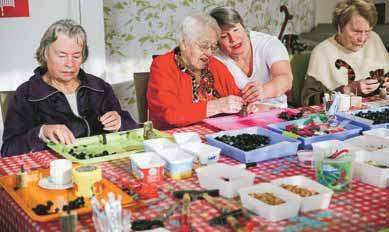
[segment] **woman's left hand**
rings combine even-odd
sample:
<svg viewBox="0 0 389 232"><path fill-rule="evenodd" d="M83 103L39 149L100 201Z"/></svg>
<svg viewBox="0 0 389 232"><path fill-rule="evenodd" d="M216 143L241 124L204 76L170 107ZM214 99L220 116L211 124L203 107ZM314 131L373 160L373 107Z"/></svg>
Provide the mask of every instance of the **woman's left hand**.
<svg viewBox="0 0 389 232"><path fill-rule="evenodd" d="M100 119L99 119L103 126L103 129L107 131L114 132L120 131L119 130L121 126L121 118L120 114L116 111L110 111L101 116Z"/></svg>
<svg viewBox="0 0 389 232"><path fill-rule="evenodd" d="M251 103L262 99L263 97L264 88L262 84L261 84L256 81L252 81L248 83L247 84L242 90L242 97L244 101L244 102Z"/></svg>

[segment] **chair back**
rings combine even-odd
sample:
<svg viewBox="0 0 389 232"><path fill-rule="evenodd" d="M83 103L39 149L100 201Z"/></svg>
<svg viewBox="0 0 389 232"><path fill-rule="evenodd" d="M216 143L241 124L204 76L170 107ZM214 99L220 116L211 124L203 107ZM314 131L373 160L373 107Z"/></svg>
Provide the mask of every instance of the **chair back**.
<svg viewBox="0 0 389 232"><path fill-rule="evenodd" d="M299 107L302 105L301 100L301 94L304 84L304 82L308 67L309 63L310 56L310 52L303 52L305 53L291 55L290 60L293 76L292 88L291 93L291 99L288 99L288 103L292 106L295 107Z"/></svg>
<svg viewBox="0 0 389 232"><path fill-rule="evenodd" d="M134 84L137 103L139 124L140 123L142 123L148 120L148 108L146 95L147 91L147 86L150 74L149 72L136 72L138 73L134 73Z"/></svg>
<svg viewBox="0 0 389 232"><path fill-rule="evenodd" d="M10 101L15 94L15 91L3 91L5 92L0 92L0 103L1 119L3 120L3 124L4 123L8 108L9 104Z"/></svg>

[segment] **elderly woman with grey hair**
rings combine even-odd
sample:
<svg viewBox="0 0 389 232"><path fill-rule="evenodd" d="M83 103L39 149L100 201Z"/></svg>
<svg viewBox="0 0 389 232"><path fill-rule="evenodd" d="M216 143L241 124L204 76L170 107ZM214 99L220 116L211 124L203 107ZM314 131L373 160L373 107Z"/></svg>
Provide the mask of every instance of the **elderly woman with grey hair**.
<svg viewBox="0 0 389 232"><path fill-rule="evenodd" d="M367 96L376 94L380 85L379 81L383 75L384 71L389 72L389 55L382 41L377 34L372 30L377 21L377 12L373 0L342 0L337 4L333 14L333 23L338 32L316 46L312 52L308 68L307 75L302 93L302 100L305 105L320 103L325 92L330 91L339 91L348 94L353 94L363 96ZM385 81L381 86L389 89L389 82ZM382 76L375 79L366 77L375 76ZM378 73L376 71L382 69Z"/></svg>
<svg viewBox="0 0 389 232"><path fill-rule="evenodd" d="M217 43L220 33L220 29L214 19L206 15L200 14L186 17L178 28L177 37L178 47L169 52L154 59L151 68L150 79L148 83L147 97L150 117L156 128L163 129L189 125L200 121L208 117L224 113L236 113L241 110L243 103L240 92L227 68L219 61L212 56L217 48Z"/></svg>
<svg viewBox="0 0 389 232"><path fill-rule="evenodd" d="M29 80L17 88L15 97L10 102L5 121L2 147L1 152L2 156L16 155L28 152L41 150L45 148L45 142L50 141L57 143L71 144L75 142L75 138L82 137L108 132L114 132L138 127L129 114L121 110L119 102L115 96L111 86L101 79L85 72L80 68L81 64L86 61L88 54L87 36L83 28L71 20L59 20L50 26L44 34L36 53L36 58L40 65Z"/></svg>

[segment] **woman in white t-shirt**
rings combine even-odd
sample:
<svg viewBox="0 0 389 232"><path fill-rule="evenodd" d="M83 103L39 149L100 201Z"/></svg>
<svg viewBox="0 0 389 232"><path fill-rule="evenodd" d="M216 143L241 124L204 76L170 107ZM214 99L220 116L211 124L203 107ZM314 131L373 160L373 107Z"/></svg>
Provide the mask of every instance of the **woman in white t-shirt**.
<svg viewBox="0 0 389 232"><path fill-rule="evenodd" d="M247 102L251 102L258 101L258 102L284 108L287 107L287 100L285 92L291 88L293 78L287 50L283 44L276 37L263 33L251 31L247 31L241 17L237 11L230 7L216 7L209 14L214 17L223 31L219 40L219 44L221 51L217 56L229 69L235 79L236 84L241 88L243 99Z"/></svg>
<svg viewBox="0 0 389 232"><path fill-rule="evenodd" d="M306 78L302 92L302 101L304 105L315 104L319 104L325 91L339 91L348 94L367 96L377 94L380 83L377 79L381 79L384 75L384 73L389 71L389 55L382 41L379 37L372 29L376 24L377 20L377 12L374 3L370 0L356 0L352 1L342 1L337 4L333 16L333 24L337 29L337 33L319 44L313 50L311 55ZM382 86L388 88L389 82L386 81Z"/></svg>

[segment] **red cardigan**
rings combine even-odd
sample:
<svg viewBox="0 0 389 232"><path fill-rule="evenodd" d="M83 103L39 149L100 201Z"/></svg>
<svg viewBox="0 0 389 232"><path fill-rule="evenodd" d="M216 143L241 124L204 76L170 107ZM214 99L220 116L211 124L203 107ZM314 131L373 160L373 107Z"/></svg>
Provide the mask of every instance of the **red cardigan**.
<svg viewBox="0 0 389 232"><path fill-rule="evenodd" d="M198 122L206 118L206 114L207 102L192 103L192 79L190 75L180 70L174 59L174 52L172 51L154 58L151 68L147 91L147 97L149 112L149 116L155 128L160 129L169 129L169 128L185 126ZM240 95L240 90L235 83L233 77L224 64L211 56L209 64L209 69L212 73L214 77L214 87L222 97L233 95Z"/></svg>

